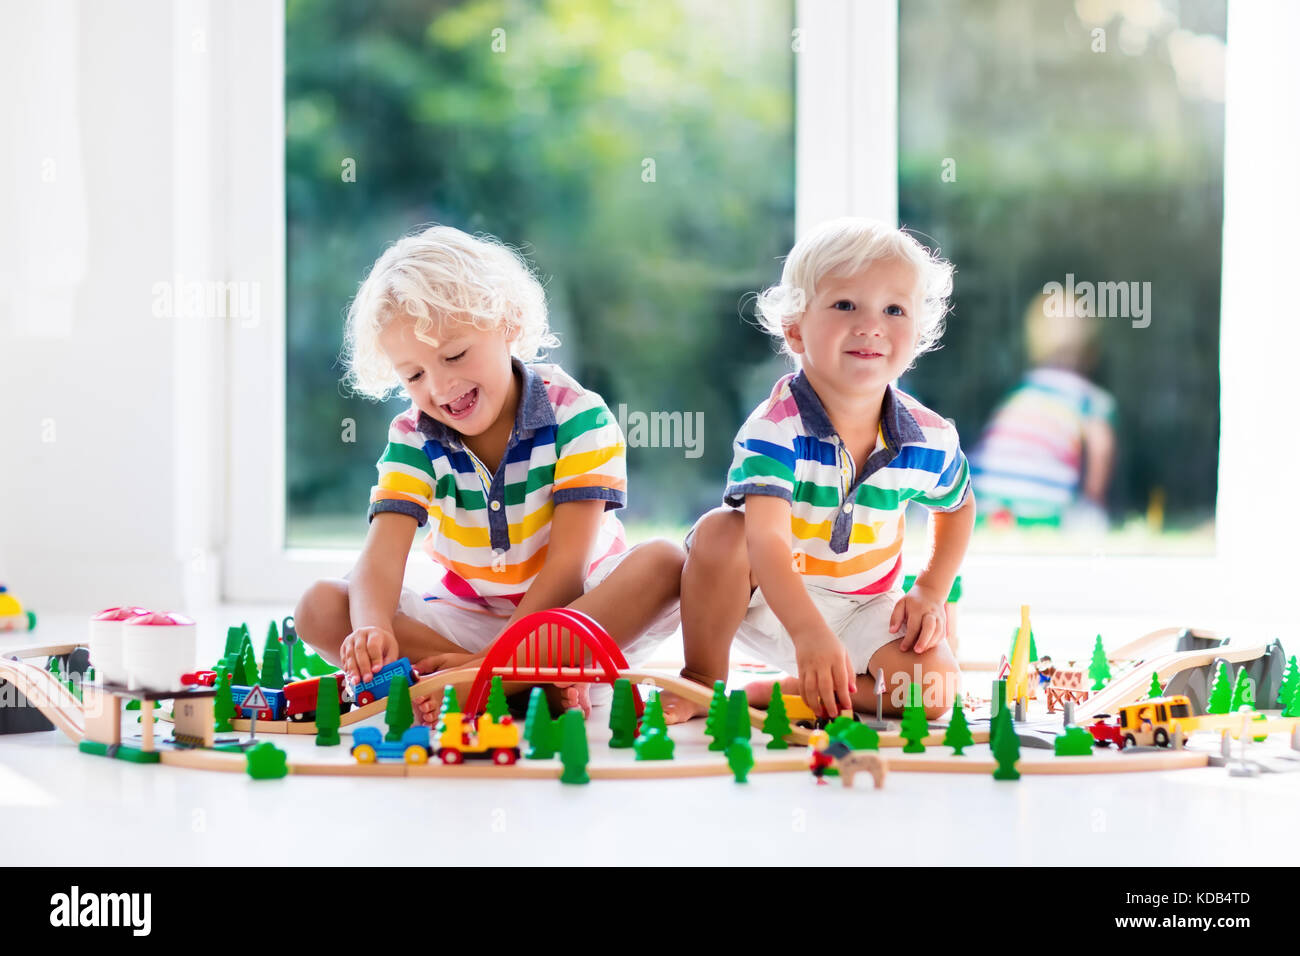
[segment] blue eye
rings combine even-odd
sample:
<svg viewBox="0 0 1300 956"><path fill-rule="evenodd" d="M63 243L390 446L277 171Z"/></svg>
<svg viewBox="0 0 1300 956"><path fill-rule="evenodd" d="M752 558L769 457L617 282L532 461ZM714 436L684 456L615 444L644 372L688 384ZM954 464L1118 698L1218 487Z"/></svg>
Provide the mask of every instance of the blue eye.
<svg viewBox="0 0 1300 956"><path fill-rule="evenodd" d="M886 307L887 314L894 315L901 315L905 314L905 310L901 306L895 305L891 305Z"/></svg>
<svg viewBox="0 0 1300 956"><path fill-rule="evenodd" d="M839 300L832 305L832 309L844 311L850 311L855 308L854 304L848 300Z"/></svg>

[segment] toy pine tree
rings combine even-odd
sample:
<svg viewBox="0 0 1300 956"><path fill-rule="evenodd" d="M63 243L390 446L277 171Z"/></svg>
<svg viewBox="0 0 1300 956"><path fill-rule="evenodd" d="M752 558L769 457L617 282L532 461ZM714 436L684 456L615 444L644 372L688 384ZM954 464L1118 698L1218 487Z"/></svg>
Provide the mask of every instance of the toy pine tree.
<svg viewBox="0 0 1300 956"><path fill-rule="evenodd" d="M388 731L385 737L385 742L400 742L402 736L414 723L414 718L408 681L404 674L398 673L393 678L390 684L385 715Z"/></svg>
<svg viewBox="0 0 1300 956"><path fill-rule="evenodd" d="M788 719L779 683L774 683L772 690L771 701L762 728L763 733L770 734L772 738L767 745L767 749L789 749L784 737L791 732L791 726Z"/></svg>
<svg viewBox="0 0 1300 956"><path fill-rule="evenodd" d="M578 709L570 709L564 713L559 720L560 754L564 769L560 779L562 783L573 784L586 784L590 779L585 769L589 758L586 730L582 712Z"/></svg>
<svg viewBox="0 0 1300 956"><path fill-rule="evenodd" d="M1160 683L1158 672L1153 672L1151 685L1148 691L1148 699L1154 699L1164 696L1163 689Z"/></svg>
<svg viewBox="0 0 1300 956"><path fill-rule="evenodd" d="M746 783L748 773L754 765L754 759L750 742L742 739L735 739L727 749L726 753L728 762L737 783Z"/></svg>
<svg viewBox="0 0 1300 956"><path fill-rule="evenodd" d="M712 751L725 751L727 747L727 737L726 733L728 704L726 694L724 681L718 680L714 684L712 697L706 719L705 732L711 739L708 749Z"/></svg>
<svg viewBox="0 0 1300 956"><path fill-rule="evenodd" d="M281 645L280 638L275 620L271 620L264 644L263 658L269 650L274 648L279 652Z"/></svg>
<svg viewBox="0 0 1300 956"><path fill-rule="evenodd" d="M1033 632L1031 627L1030 635L1029 663L1037 662L1039 659ZM1015 642L1019 633L1019 627L1015 627L1013 631L1010 649L1007 654L1009 660L1011 659L1014 649Z"/></svg>
<svg viewBox="0 0 1300 956"><path fill-rule="evenodd" d="M444 692L435 729L441 733L445 728L444 718L447 713L461 713L454 685L448 685L444 686ZM542 688L534 688L535 693Z"/></svg>
<svg viewBox="0 0 1300 956"><path fill-rule="evenodd" d="M920 753L925 751L924 741L929 732L922 703L921 687L915 683L910 683L908 687L908 702L904 707L899 734L908 742L902 752L909 753Z"/></svg>
<svg viewBox="0 0 1300 956"><path fill-rule="evenodd" d="M636 739L636 719L634 693L630 680L621 677L615 681L609 726L612 733L609 743L610 747L619 749L631 747Z"/></svg>
<svg viewBox="0 0 1300 956"><path fill-rule="evenodd" d="M830 735L832 741L839 741L853 750L879 750L879 733L870 727L847 718L837 718L837 720L846 720L850 724L840 731Z"/></svg>
<svg viewBox="0 0 1300 956"><path fill-rule="evenodd" d="M643 723L641 732L636 739L634 745L637 760L665 760L672 759L675 747L675 743L670 739L666 731L656 726L648 727Z"/></svg>
<svg viewBox="0 0 1300 956"><path fill-rule="evenodd" d="M1095 691L1103 689L1105 682L1110 679L1111 675L1100 633L1096 638L1091 664L1088 671L1088 677L1094 681L1091 689Z"/></svg>
<svg viewBox="0 0 1300 956"><path fill-rule="evenodd" d="M1300 686L1298 686L1287 705L1282 712L1281 716L1291 718L1296 717L1300 717Z"/></svg>
<svg viewBox="0 0 1300 956"><path fill-rule="evenodd" d="M531 693L525 721L524 736L531 746L525 754L526 759L549 759L555 755L555 744L556 724L551 718L543 687L534 687ZM454 688L448 687L453 704L455 704ZM447 707L446 699L444 695L444 711Z"/></svg>
<svg viewBox="0 0 1300 956"><path fill-rule="evenodd" d="M1095 745L1095 741L1090 732L1079 726L1069 726L1062 734L1057 736L1054 741L1054 751L1056 756L1091 756Z"/></svg>
<svg viewBox="0 0 1300 956"><path fill-rule="evenodd" d="M1293 655L1288 662L1278 694L1275 706L1280 709L1286 708L1294 695L1297 687L1300 687L1300 669L1297 665L1297 658Z"/></svg>
<svg viewBox="0 0 1300 956"><path fill-rule="evenodd" d="M216 682L216 695L214 705L214 729L218 732L229 732L234 729L230 721L236 716L230 682L219 678Z"/></svg>
<svg viewBox="0 0 1300 956"><path fill-rule="evenodd" d="M667 733L667 728L661 704L659 700L659 694L656 692L651 694L644 706L640 729L641 735L652 729Z"/></svg>
<svg viewBox="0 0 1300 956"><path fill-rule="evenodd" d="M339 727L340 723L339 691L338 678L334 676L322 676L318 682L318 688L316 708L316 723L317 727L316 744L320 746L334 746L340 743Z"/></svg>
<svg viewBox="0 0 1300 956"><path fill-rule="evenodd" d="M1243 666L1237 671L1237 678L1234 685L1230 705L1230 712L1237 713L1244 705L1254 709L1254 683Z"/></svg>
<svg viewBox="0 0 1300 956"><path fill-rule="evenodd" d="M941 745L954 748L953 755L961 756L963 748L974 744L961 703L959 702L954 706L952 716Z"/></svg>
<svg viewBox="0 0 1300 956"><path fill-rule="evenodd" d="M47 668L48 672L58 677L61 672L61 670L58 657L50 656L47 662Z"/></svg>
<svg viewBox="0 0 1300 956"><path fill-rule="evenodd" d="M1207 706L1207 714L1229 714L1232 699L1233 681L1227 663L1222 662L1218 671L1215 676L1210 689L1210 697Z"/></svg>
<svg viewBox="0 0 1300 956"><path fill-rule="evenodd" d="M742 688L731 693L729 698L726 722L727 746L733 741L739 738L747 741L751 740L751 729L748 701L746 693Z"/></svg>
<svg viewBox="0 0 1300 956"><path fill-rule="evenodd" d="M222 655L223 659L239 652L242 644L243 630L238 626L230 626L227 630L225 647Z"/></svg>
<svg viewBox="0 0 1300 956"><path fill-rule="evenodd" d="M283 689L284 684L280 648L276 646L267 646L264 655L260 678L260 685L265 689Z"/></svg>
<svg viewBox="0 0 1300 956"><path fill-rule="evenodd" d="M242 654L242 662L245 675L247 679L245 683L249 685L257 683L259 671L252 646L251 641L245 639Z"/></svg>
<svg viewBox="0 0 1300 956"><path fill-rule="evenodd" d="M508 714L509 710L503 686L502 678L498 675L492 677L487 705L487 711L492 717L494 722L499 723L504 716Z"/></svg>
<svg viewBox="0 0 1300 956"><path fill-rule="evenodd" d="M258 743L247 754L246 768L250 777L254 779L274 779L286 776L288 772L287 763L287 754L269 742Z"/></svg>
<svg viewBox="0 0 1300 956"><path fill-rule="evenodd" d="M994 719L993 726L996 737L992 750L997 766L992 776L997 780L1017 780L1020 776L1015 766L1019 758L1019 745L1009 709L1003 707Z"/></svg>

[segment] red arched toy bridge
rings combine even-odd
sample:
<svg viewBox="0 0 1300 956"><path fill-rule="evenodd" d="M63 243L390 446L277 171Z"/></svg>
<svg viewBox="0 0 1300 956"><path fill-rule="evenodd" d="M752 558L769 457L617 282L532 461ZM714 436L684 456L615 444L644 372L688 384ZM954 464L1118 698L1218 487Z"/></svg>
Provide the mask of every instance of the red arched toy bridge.
<svg viewBox="0 0 1300 956"><path fill-rule="evenodd" d="M508 681L543 683L614 683L629 666L620 648L600 624L584 613L568 608L557 608L534 613L517 620L493 644L479 669L463 708L466 714L481 714L485 708L492 678L497 675ZM633 693L636 716L642 715L643 705L640 695Z"/></svg>

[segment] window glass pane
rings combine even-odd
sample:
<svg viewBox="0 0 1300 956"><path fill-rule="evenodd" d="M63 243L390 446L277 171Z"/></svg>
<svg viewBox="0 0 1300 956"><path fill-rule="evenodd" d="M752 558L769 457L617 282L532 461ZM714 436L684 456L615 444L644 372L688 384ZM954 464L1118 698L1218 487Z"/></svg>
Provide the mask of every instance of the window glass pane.
<svg viewBox="0 0 1300 956"><path fill-rule="evenodd" d="M900 4L900 222L931 239L957 267L955 296L942 351L922 357L903 386L956 421L974 470L981 523L971 550L1202 553L1213 551L1219 427L1219 318L1222 233L1225 3L1221 0L1039 0L911 0Z"/></svg>
<svg viewBox="0 0 1300 956"><path fill-rule="evenodd" d="M629 508L621 515L633 540L658 530L677 532L720 499L734 431L755 401L753 382L775 379L771 345L739 317L741 298L770 282L793 237L793 0L720 4L705 2L394 2L360 5L342 0L290 0L286 8L286 160L288 220L287 545L357 545L365 533L367 501L389 421L406 402L379 404L341 394L337 361L346 307L367 269L388 243L421 223L435 222L492 234L524 250L547 282L551 320L564 345L550 355L584 385L601 393L629 435ZM680 413L679 419L650 419L653 413Z"/></svg>

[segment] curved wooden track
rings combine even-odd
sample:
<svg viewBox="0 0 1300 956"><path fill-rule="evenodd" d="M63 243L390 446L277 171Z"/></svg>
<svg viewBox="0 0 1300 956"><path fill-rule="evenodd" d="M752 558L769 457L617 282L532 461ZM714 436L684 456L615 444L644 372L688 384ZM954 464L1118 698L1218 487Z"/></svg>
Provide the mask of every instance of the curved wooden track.
<svg viewBox="0 0 1300 956"><path fill-rule="evenodd" d="M76 743L84 737L84 715L81 702L64 685L61 681L42 667L21 661L4 658L0 660L0 677L14 685L27 699L29 703L34 706L61 731Z"/></svg>

